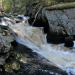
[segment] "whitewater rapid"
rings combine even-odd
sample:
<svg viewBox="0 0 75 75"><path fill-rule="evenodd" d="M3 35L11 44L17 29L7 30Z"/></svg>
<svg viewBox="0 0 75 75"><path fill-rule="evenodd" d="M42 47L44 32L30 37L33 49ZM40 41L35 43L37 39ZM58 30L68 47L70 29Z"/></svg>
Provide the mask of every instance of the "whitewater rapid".
<svg viewBox="0 0 75 75"><path fill-rule="evenodd" d="M24 23L20 23L18 24L14 24L16 25L9 24L10 29L12 29L15 40L19 43L26 46L31 49L34 51L32 52L35 52L39 54L45 58L52 62L62 69L63 69L64 71L65 69L68 74L69 75L75 75L75 49L72 49L64 47L64 44L55 45L53 44L49 44L46 42L46 38L44 37L47 36L42 33L38 31L42 30L41 29L25 25ZM74 46L75 48L75 43ZM40 33L37 33L38 32ZM44 36L41 36L42 35Z"/></svg>
<svg viewBox="0 0 75 75"><path fill-rule="evenodd" d="M75 75L75 53L70 52L67 50L68 51L64 51L62 50L64 49L60 50L61 48L60 47L62 46L59 46L55 45L58 47L54 47L53 45L53 48L51 44L45 44L41 45L41 47L40 48L31 42L26 39L27 40L23 40L23 37L22 39L17 37L16 41L19 43L24 45L32 49L33 51L34 52L35 52L41 55L47 59L55 64L59 67L62 68L62 69L67 71L68 75L71 75L68 73L73 73L71 74ZM63 47L63 44L62 45Z"/></svg>
<svg viewBox="0 0 75 75"><path fill-rule="evenodd" d="M23 36L23 32L20 36L20 33L15 32L19 35L17 36L15 36L16 41L19 43L24 45L33 50L33 52L35 52L39 54L45 58L52 62L62 69L67 71L68 75L70 75L71 72L73 75L75 75L75 52L74 51L75 49L71 49L64 47L64 44L56 45L46 43L44 44L37 45L28 39L27 40L27 36L26 38L24 37Z"/></svg>

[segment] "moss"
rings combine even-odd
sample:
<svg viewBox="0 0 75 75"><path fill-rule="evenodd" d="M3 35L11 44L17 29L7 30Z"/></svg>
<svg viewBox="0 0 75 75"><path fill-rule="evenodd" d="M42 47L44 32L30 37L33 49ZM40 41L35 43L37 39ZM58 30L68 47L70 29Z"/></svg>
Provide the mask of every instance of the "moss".
<svg viewBox="0 0 75 75"><path fill-rule="evenodd" d="M69 3L63 3L54 5L46 8L48 10L61 10L71 8L75 8L75 2L71 2Z"/></svg>
<svg viewBox="0 0 75 75"><path fill-rule="evenodd" d="M8 72L13 72L13 70L19 70L20 68L20 64L16 62L12 62L14 63L8 63L4 65L5 71Z"/></svg>
<svg viewBox="0 0 75 75"><path fill-rule="evenodd" d="M12 10L12 3L11 2L13 1L9 0L3 0L3 7L4 11L9 12Z"/></svg>
<svg viewBox="0 0 75 75"><path fill-rule="evenodd" d="M23 56L22 53L15 53L15 56L17 60L20 60L22 57Z"/></svg>
<svg viewBox="0 0 75 75"><path fill-rule="evenodd" d="M12 64L6 64L4 65L5 71L10 72L12 72Z"/></svg>

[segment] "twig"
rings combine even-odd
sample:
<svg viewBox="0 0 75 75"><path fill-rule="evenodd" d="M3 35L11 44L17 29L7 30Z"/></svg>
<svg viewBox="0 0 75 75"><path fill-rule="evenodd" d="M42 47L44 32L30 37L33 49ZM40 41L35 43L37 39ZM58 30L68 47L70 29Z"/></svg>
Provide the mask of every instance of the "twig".
<svg viewBox="0 0 75 75"><path fill-rule="evenodd" d="M39 9L35 15L34 22L33 20L32 26L33 26L37 18L38 14L42 8L42 7L41 5Z"/></svg>

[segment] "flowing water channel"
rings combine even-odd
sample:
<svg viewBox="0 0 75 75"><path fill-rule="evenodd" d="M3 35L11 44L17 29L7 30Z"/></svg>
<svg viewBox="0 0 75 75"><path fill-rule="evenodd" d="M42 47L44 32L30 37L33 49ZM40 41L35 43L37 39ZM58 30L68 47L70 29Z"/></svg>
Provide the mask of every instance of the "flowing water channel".
<svg viewBox="0 0 75 75"><path fill-rule="evenodd" d="M62 69L65 70L67 70L65 71L69 74L67 75L71 75L72 72L72 75L75 75L75 49L73 48L68 48L64 47L64 44L57 44L59 45L53 44L49 44L46 42L46 38L44 37L47 36L42 33L38 31L42 31L40 30L42 29L39 30L39 28L32 27L30 26L26 26L22 24L14 24L16 25L11 25L10 27L14 33L14 36L17 42L26 46L32 49L34 53L35 52L39 54L45 58L52 62ZM40 33L37 33L38 32Z"/></svg>

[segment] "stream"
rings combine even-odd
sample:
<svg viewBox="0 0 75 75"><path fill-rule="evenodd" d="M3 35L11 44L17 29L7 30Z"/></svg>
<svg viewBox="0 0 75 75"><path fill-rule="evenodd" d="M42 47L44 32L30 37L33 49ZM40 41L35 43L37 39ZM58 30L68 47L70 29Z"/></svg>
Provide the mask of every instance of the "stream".
<svg viewBox="0 0 75 75"><path fill-rule="evenodd" d="M67 71L68 75L70 75L71 72L73 75L75 75L75 53L71 51L68 51L71 49L65 48L64 49L63 44L59 45L47 44L40 45L42 46L40 48L34 44L29 41L24 39L24 41L22 37L22 39L17 37L16 41L19 43L24 45L32 49L33 51L34 52L35 52L41 55L47 59L55 64L60 68Z"/></svg>
<svg viewBox="0 0 75 75"><path fill-rule="evenodd" d="M10 27L11 30L12 28L13 34L17 42L28 47L29 48L33 50L33 52L35 52L41 55L42 56L55 64L60 68L64 70L67 70L65 71L69 74L67 75L75 75L75 48L74 50L75 44L75 43L74 41L74 47L73 48L68 48L64 47L64 44L48 44L46 41L46 37L45 39L46 35L45 36L42 32L41 34L42 28L38 28L27 25L22 24L24 23L20 23L18 24L12 25L12 24L8 27Z"/></svg>

